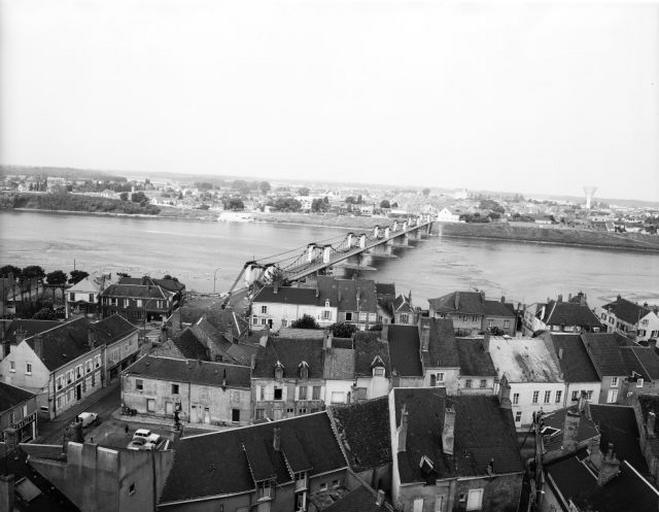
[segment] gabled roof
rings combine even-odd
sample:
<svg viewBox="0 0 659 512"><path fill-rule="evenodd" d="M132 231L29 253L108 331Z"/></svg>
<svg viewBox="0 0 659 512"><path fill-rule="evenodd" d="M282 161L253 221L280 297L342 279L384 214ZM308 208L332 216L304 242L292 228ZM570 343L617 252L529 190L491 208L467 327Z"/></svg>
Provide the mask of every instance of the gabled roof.
<svg viewBox="0 0 659 512"><path fill-rule="evenodd" d="M543 446L547 451L560 450L563 445L563 440L566 415L568 411L573 412L578 412L578 406L574 406L560 409L545 415L542 418L544 425L558 430L558 432L550 436L543 436ZM596 423L589 417L587 413L583 412L580 415L576 438L576 443L581 443L600 435L596 427Z"/></svg>
<svg viewBox="0 0 659 512"><path fill-rule="evenodd" d="M452 319L421 318L421 333L423 333L425 326L429 326L429 336L428 351L422 351L423 364L425 368L448 367L458 368L460 363L456 346L456 341Z"/></svg>
<svg viewBox="0 0 659 512"><path fill-rule="evenodd" d="M423 376L423 371L420 356L420 345L419 334L417 326L388 325L388 338L390 362L392 374L404 377Z"/></svg>
<svg viewBox="0 0 659 512"><path fill-rule="evenodd" d="M27 400L36 396L36 395L24 389L7 384L3 382L0 382L0 413L14 407Z"/></svg>
<svg viewBox="0 0 659 512"><path fill-rule="evenodd" d="M128 284L114 284L111 285L101 292L100 296L103 297L129 298L148 299L161 299L166 300L171 296L171 292L166 292L159 286Z"/></svg>
<svg viewBox="0 0 659 512"><path fill-rule="evenodd" d="M647 307L640 305L618 296L616 300L601 307L613 314L619 319L625 322L633 325L637 324L640 320L653 311Z"/></svg>
<svg viewBox="0 0 659 512"><path fill-rule="evenodd" d="M171 279L157 279L146 276L138 278L127 276L122 276L119 280L118 284L139 285L156 285L161 287L166 290L176 293L185 289L185 285L177 280Z"/></svg>
<svg viewBox="0 0 659 512"><path fill-rule="evenodd" d="M421 457L426 456L431 460L438 479L453 477L486 476L488 464L494 459L494 472L499 474L523 472L523 466L517 444L515 428L511 410L499 407L497 398L492 396L463 396L447 397L445 388L395 388L393 394L396 426L400 426L402 409L404 404L408 414L408 425L406 451L397 453L401 483L427 482L420 468ZM442 433L448 400L455 410L454 455L444 454L442 447Z"/></svg>
<svg viewBox="0 0 659 512"><path fill-rule="evenodd" d="M5 340L10 343L15 344L17 339L16 337L17 333L23 333L23 339L33 335L53 328L61 324L59 321L24 319L14 319L7 327L5 333Z"/></svg>
<svg viewBox="0 0 659 512"><path fill-rule="evenodd" d="M173 340L174 344L178 349L184 358L190 359L205 360L205 361L209 360L209 355L208 350L205 345L201 342L195 334L194 331L187 327Z"/></svg>
<svg viewBox="0 0 659 512"><path fill-rule="evenodd" d="M399 313L409 312L413 311L412 306L408 300L404 295L400 294L395 299L392 304L394 312Z"/></svg>
<svg viewBox="0 0 659 512"><path fill-rule="evenodd" d="M483 341L479 339L459 338L455 343L459 362L460 374L464 376L481 376L479 377L497 376L489 351L484 348Z"/></svg>
<svg viewBox="0 0 659 512"><path fill-rule="evenodd" d="M559 365L564 376L565 381L569 383L578 382L596 382L600 381L594 366L578 334L566 334L546 333L542 336L548 336L551 343L553 344L555 353L558 358Z"/></svg>
<svg viewBox="0 0 659 512"><path fill-rule="evenodd" d="M379 339L378 333L367 331L357 331L354 336L355 358L355 376L372 376L372 370L374 366L374 362L384 365L387 378L391 375L389 360L388 342L384 342Z"/></svg>
<svg viewBox="0 0 659 512"><path fill-rule="evenodd" d="M273 379L276 364L280 362L283 366L283 378L299 378L299 365L305 360L309 367L309 378L323 378L323 340L315 339L304 340L270 337L264 350L258 352L252 376L256 378L266 378Z"/></svg>
<svg viewBox="0 0 659 512"><path fill-rule="evenodd" d="M250 367L235 365L225 363L151 356L147 355L140 359L126 370L126 374L161 380L197 384L209 386L220 387L225 380L228 387L241 388L250 388Z"/></svg>
<svg viewBox="0 0 659 512"><path fill-rule="evenodd" d="M507 339L503 337L490 336L489 352L498 375L505 376L509 382L563 382L561 371L555 355L550 353L545 344L544 340L539 338L515 338Z"/></svg>
<svg viewBox="0 0 659 512"><path fill-rule="evenodd" d="M277 485L293 482L294 475L288 469L302 471L306 465L310 476L344 468L347 464L327 414L321 412L299 416L294 418L184 438L179 441L176 450L176 456L162 493L160 503L255 491L257 478L273 476ZM273 448L276 427L281 440L279 452Z"/></svg>
<svg viewBox="0 0 659 512"><path fill-rule="evenodd" d="M459 313L473 315L484 315L484 297L480 292L464 291L457 291L437 298L432 298L428 300L431 309L439 313Z"/></svg>
<svg viewBox="0 0 659 512"><path fill-rule="evenodd" d="M640 374L643 370L633 353L622 351L620 349L630 343L624 337L616 333L583 333L581 337L583 343L600 378L607 376L631 376L633 370ZM648 380L649 376L642 375Z"/></svg>
<svg viewBox="0 0 659 512"><path fill-rule="evenodd" d="M119 314L114 314L106 318L95 323L90 324L90 330L95 336L95 340L96 344L102 344L109 345L130 335L138 331L139 329Z"/></svg>
<svg viewBox="0 0 659 512"><path fill-rule="evenodd" d="M288 286L282 287L266 286L261 291L254 299L252 303L273 303L292 304L305 305L324 306L325 300L321 301L319 296L316 296L316 290L311 288L293 287ZM329 302L332 307L336 307L336 303Z"/></svg>
<svg viewBox="0 0 659 512"><path fill-rule="evenodd" d="M355 351L351 348L339 348L333 347L325 350L324 362L323 378L327 379L342 380L353 380L355 376Z"/></svg>
<svg viewBox="0 0 659 512"><path fill-rule="evenodd" d="M91 350L89 343L89 322L86 318L82 317L62 324L33 336L26 339L25 342L34 350L36 336L40 336L42 344L42 351L41 360L50 371L54 370L75 359Z"/></svg>
<svg viewBox="0 0 659 512"><path fill-rule="evenodd" d="M500 301L490 300L484 300L484 315L488 316L505 317L514 317L516 316L513 304Z"/></svg>
<svg viewBox="0 0 659 512"><path fill-rule="evenodd" d="M332 276L317 276L317 287L319 291L320 297L324 303L325 298L329 298L330 302L333 306L337 305L339 311L346 312L353 312L358 311L363 312L376 313L378 305L376 287L374 280L362 279L339 279Z"/></svg>
<svg viewBox="0 0 659 512"><path fill-rule="evenodd" d="M392 463L388 397L387 396L356 404L332 407L330 415L332 418L350 465L354 471L359 472Z"/></svg>
<svg viewBox="0 0 659 512"><path fill-rule="evenodd" d="M376 501L377 493L372 489L361 485L341 497L329 506L323 509L323 512L388 512L395 509L384 504L378 505Z"/></svg>
<svg viewBox="0 0 659 512"><path fill-rule="evenodd" d="M545 308L540 307L536 316L546 325L567 326L577 326L589 328L601 328L601 324L595 315L586 304L550 300L547 304Z"/></svg>
<svg viewBox="0 0 659 512"><path fill-rule="evenodd" d="M378 296L385 296L396 297L395 283L375 283L376 288L376 292Z"/></svg>

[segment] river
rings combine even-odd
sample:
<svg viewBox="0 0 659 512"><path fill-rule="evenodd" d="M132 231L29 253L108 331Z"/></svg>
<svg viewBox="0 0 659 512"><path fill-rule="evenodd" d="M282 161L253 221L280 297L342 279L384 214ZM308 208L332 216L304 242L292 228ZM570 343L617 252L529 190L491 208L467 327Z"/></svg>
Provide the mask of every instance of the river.
<svg viewBox="0 0 659 512"><path fill-rule="evenodd" d="M176 276L190 289L205 292L213 291L213 277L215 272L217 291L227 291L247 260L257 259L338 235L344 230L306 226L253 223L228 223L80 215L33 212L2 211L0 215L0 265L13 264L22 267L32 264L41 265L48 272L59 268L67 272L75 267L87 271L125 272L135 276L147 274L158 278L167 273ZM399 253L400 258L377 261L378 270L366 274L379 282L395 282L398 291L406 293L411 290L415 305L427 307L426 299L456 290L483 289L489 297L503 296L515 302L528 303L584 290L592 305L601 303L619 294L640 302L659 303L659 257L655 254L530 243L433 237Z"/></svg>

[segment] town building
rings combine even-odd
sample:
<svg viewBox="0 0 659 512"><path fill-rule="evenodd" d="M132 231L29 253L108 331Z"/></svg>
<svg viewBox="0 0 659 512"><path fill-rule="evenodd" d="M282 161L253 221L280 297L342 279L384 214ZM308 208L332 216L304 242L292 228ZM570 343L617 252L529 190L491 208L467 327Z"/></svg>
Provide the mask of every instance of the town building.
<svg viewBox="0 0 659 512"><path fill-rule="evenodd" d="M411 293L407 296L401 294L396 297L392 303L393 323L400 325L417 325L417 316L411 298Z"/></svg>
<svg viewBox="0 0 659 512"><path fill-rule="evenodd" d="M417 386L422 386L424 381L424 371L421 358L421 351L419 331L418 326L404 326L392 324L394 325L383 326L382 337L388 341L389 355L389 359L391 371L391 379L393 387Z"/></svg>
<svg viewBox="0 0 659 512"><path fill-rule="evenodd" d="M659 336L659 314L656 306L651 308L647 303L640 305L623 298L619 294L615 301L596 308L595 312L605 327L606 332L616 332L628 337L637 342L647 342L656 341Z"/></svg>
<svg viewBox="0 0 659 512"><path fill-rule="evenodd" d="M0 331L2 338L3 349L0 355L0 360L10 353L11 345L16 345L26 338L60 325L60 321L50 320L16 319L14 319L5 327L4 331Z"/></svg>
<svg viewBox="0 0 659 512"><path fill-rule="evenodd" d="M11 348L10 354L0 362L0 381L20 387L36 394L40 413L53 419L91 394L103 387L105 345L94 345L94 337L89 336L89 321L82 317L67 322L27 338Z"/></svg>
<svg viewBox="0 0 659 512"><path fill-rule="evenodd" d="M16 442L22 443L31 441L37 439L37 419L38 411L36 395L26 390L1 382L0 383L0 441L4 441L4 432L8 429L12 429L16 438Z"/></svg>
<svg viewBox="0 0 659 512"><path fill-rule="evenodd" d="M537 338L517 338L509 339L491 336L489 342L489 352L500 382L500 401L510 400L515 424L519 430L524 430L533 423L533 414L540 411L547 413L563 407L566 387L556 356L548 350L543 339Z"/></svg>
<svg viewBox="0 0 659 512"><path fill-rule="evenodd" d="M458 383L460 375L460 364L457 351L452 319L422 318L419 321L417 333L420 343L421 357L423 369L423 382L419 385L433 387L437 386L446 388L447 395L455 395L458 391ZM410 357L417 355L410 350Z"/></svg>
<svg viewBox="0 0 659 512"><path fill-rule="evenodd" d="M394 388L389 395L389 408L392 461L392 497L394 506L406 511L421 512L462 510L469 511L484 510L515 511L519 506L524 468L519 453L510 409L500 407L495 396L462 396L448 397L444 388Z"/></svg>
<svg viewBox="0 0 659 512"><path fill-rule="evenodd" d="M337 300L322 293L320 288L285 287L275 286L265 286L254 299L251 308L251 321L253 330L268 328L276 332L283 327L286 328L305 315L312 317L323 328L337 322L338 317Z"/></svg>
<svg viewBox="0 0 659 512"><path fill-rule="evenodd" d="M394 283L375 283L378 306L378 315L377 319L378 323L384 324L393 323L394 321L394 302L397 297Z"/></svg>
<svg viewBox="0 0 659 512"><path fill-rule="evenodd" d="M99 313L99 301L100 293L108 286L116 281L116 275L113 277L112 273L108 274L89 275L77 283L66 289L64 296L65 298L66 317L69 318L73 314L78 314L95 315Z"/></svg>
<svg viewBox="0 0 659 512"><path fill-rule="evenodd" d="M323 398L325 403L329 405L347 404L352 402L356 398L352 396L355 391L355 354L352 338L335 338L329 333L324 339L323 372L323 378L325 386L325 390Z"/></svg>
<svg viewBox="0 0 659 512"><path fill-rule="evenodd" d="M386 339L382 340L377 332L365 331L359 331L354 334L353 339L355 355L355 387L352 398L355 402L385 396L389 393L392 378L388 343Z"/></svg>
<svg viewBox="0 0 659 512"><path fill-rule="evenodd" d="M501 335L514 335L516 331L516 313L513 305L506 302L505 297L501 297L499 301L485 299L484 292L456 291L441 297L429 299L429 316L435 318L447 318L452 320L456 335L467 336L482 333L486 331Z"/></svg>
<svg viewBox="0 0 659 512"><path fill-rule="evenodd" d="M159 321L170 317L175 307L175 293L167 290L158 285L146 284L112 284L100 293L100 311L103 318L119 313L130 321L142 322Z"/></svg>
<svg viewBox="0 0 659 512"><path fill-rule="evenodd" d="M439 222L459 222L460 218L459 214L452 213L449 209L445 207L440 210L437 215L436 220Z"/></svg>
<svg viewBox="0 0 659 512"><path fill-rule="evenodd" d="M326 496L350 485L347 463L327 412L317 413L218 432L180 438L176 448L176 455L157 508L161 512L204 512L256 510L261 511L292 511L301 512L309 509L310 502L319 497Z"/></svg>
<svg viewBox="0 0 659 512"><path fill-rule="evenodd" d="M104 319L89 325L89 336L94 346L105 346L105 355L104 367L105 371L104 380L108 384L118 378L121 371L137 360L140 350L138 339L139 329L117 313Z"/></svg>
<svg viewBox="0 0 659 512"><path fill-rule="evenodd" d="M354 324L361 330L366 330L373 326L378 324L378 302L375 281L366 279L340 279L330 276L318 276L316 285L319 291L320 296L329 299L331 304L337 304L337 322L346 322Z"/></svg>
<svg viewBox="0 0 659 512"><path fill-rule="evenodd" d="M586 296L581 292L574 297L570 297L566 303L560 294L557 300L547 299L547 303L535 303L525 308L523 319L523 331L525 335L532 335L540 331L565 332L573 333L588 332L600 332L603 328L598 319L588 306L586 300Z"/></svg>
<svg viewBox="0 0 659 512"><path fill-rule="evenodd" d="M499 390L498 387L498 375L491 358L489 350L489 336L485 335L483 339L459 338L455 340L455 348L459 365L459 372L457 392L459 394L497 395Z"/></svg>
<svg viewBox="0 0 659 512"><path fill-rule="evenodd" d="M241 425L250 424L252 417L250 375L250 367L195 360L187 360L146 355L122 373L122 401L126 406L137 410L139 414L174 420L174 412L178 411L180 420L191 424L200 423L219 425Z"/></svg>

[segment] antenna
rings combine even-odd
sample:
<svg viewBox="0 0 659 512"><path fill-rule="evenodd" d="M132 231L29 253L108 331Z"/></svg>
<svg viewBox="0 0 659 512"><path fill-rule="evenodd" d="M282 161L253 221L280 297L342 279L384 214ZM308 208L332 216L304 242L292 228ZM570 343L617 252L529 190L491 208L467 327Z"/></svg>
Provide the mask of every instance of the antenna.
<svg viewBox="0 0 659 512"><path fill-rule="evenodd" d="M586 202L586 210L590 210L591 206L591 202L594 195L598 188L597 186L584 186L583 189L585 194Z"/></svg>

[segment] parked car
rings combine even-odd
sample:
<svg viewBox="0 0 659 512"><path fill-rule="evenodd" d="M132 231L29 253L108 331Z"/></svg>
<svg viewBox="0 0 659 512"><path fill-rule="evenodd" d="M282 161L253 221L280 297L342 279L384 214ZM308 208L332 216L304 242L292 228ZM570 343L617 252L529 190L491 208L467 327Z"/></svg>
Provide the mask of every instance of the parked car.
<svg viewBox="0 0 659 512"><path fill-rule="evenodd" d="M84 412L79 414L76 418L76 422L82 423L82 427L84 428L92 425L96 425L100 424L101 420L97 413L91 412Z"/></svg>
<svg viewBox="0 0 659 512"><path fill-rule="evenodd" d="M153 433L147 429L137 429L134 434L133 438L126 448L136 450L151 450L156 449L161 440L161 435Z"/></svg>
<svg viewBox="0 0 659 512"><path fill-rule="evenodd" d="M134 437L131 441L127 446L127 449L132 450L140 450L145 449L145 446L147 443L146 439L142 437Z"/></svg>

